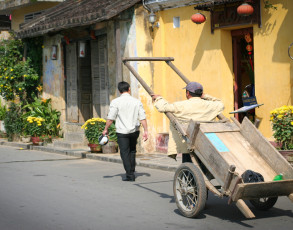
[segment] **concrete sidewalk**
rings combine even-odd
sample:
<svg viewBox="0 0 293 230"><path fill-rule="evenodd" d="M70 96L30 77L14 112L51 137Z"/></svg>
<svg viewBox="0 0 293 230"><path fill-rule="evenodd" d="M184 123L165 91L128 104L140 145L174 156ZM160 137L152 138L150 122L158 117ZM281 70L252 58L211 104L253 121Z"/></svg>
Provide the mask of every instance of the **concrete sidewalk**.
<svg viewBox="0 0 293 230"><path fill-rule="evenodd" d="M107 154L94 154L89 151L89 148L81 149L70 149L56 148L49 146L34 146L30 143L26 144L27 143L15 142L9 142L5 139L0 139L0 145L34 150L54 153L66 155L76 157L85 158L95 160L105 161L117 163L122 163L119 153ZM137 166L147 167L157 169L169 171L175 171L182 161L182 155L178 153L177 161L168 157L167 158L167 154L157 153L139 154L138 152L136 159Z"/></svg>

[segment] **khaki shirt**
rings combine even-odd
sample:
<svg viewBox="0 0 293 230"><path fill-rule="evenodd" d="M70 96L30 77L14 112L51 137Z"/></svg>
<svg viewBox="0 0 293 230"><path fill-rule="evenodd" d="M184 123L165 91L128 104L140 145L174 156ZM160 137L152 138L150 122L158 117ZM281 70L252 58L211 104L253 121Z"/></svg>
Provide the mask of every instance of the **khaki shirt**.
<svg viewBox="0 0 293 230"><path fill-rule="evenodd" d="M219 115L224 109L224 105L221 100L213 97L209 95L205 94L203 98L193 97L188 100L181 101L170 104L170 103L161 97L158 97L155 102L154 105L159 112L169 112L173 113L176 118L182 123L188 123L191 119L195 121L211 121L215 119L217 115ZM170 123L170 127L168 149L168 155L172 154L181 153L188 153L187 144L183 140L181 136L175 128Z"/></svg>

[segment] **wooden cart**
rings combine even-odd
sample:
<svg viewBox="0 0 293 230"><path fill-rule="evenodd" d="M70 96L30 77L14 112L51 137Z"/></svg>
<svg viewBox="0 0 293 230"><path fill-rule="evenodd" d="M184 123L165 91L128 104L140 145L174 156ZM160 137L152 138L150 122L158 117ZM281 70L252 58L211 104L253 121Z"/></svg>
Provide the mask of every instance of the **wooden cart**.
<svg viewBox="0 0 293 230"><path fill-rule="evenodd" d="M249 200L254 207L261 210L267 210L274 206L279 196L287 196L293 203L293 169L290 165L282 156L263 136L255 126L251 123L249 119L245 118L241 124L235 118L227 119L222 114L217 122L204 122L190 121L188 125L184 125L179 123L173 114L167 113L169 119L187 143L191 158L193 163L184 163L178 167L175 173L173 185L174 196L179 210L185 217L196 217L204 208L207 197L207 190L209 190L219 197L229 197L228 204L235 202L240 211L248 218L256 217L243 200ZM172 64L173 58L124 58L123 62L146 90L149 94L153 93L129 62L132 61L164 61L187 83L190 81ZM252 183L244 183L241 176L246 170L251 170L260 173L264 178L264 182ZM274 176L283 173L283 180L279 181L273 181Z"/></svg>

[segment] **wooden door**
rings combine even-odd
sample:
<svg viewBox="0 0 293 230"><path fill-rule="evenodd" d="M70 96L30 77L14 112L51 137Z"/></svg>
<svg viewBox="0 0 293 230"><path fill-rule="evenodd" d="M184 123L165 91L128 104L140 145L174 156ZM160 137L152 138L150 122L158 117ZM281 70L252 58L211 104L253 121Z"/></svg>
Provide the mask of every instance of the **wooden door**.
<svg viewBox="0 0 293 230"><path fill-rule="evenodd" d="M91 49L92 71L92 84L93 106L93 116L98 117L106 118L108 113L109 105L109 88L107 67L107 39L105 34L101 36L97 37L97 39L91 41Z"/></svg>
<svg viewBox="0 0 293 230"><path fill-rule="evenodd" d="M233 46L233 60L234 84L234 110L237 110L243 106L243 100L242 96L245 89L248 85L254 85L254 72L253 53L252 49L249 53L246 47L250 46L253 50L253 28L246 28L244 29L235 30L231 31ZM235 117L241 122L246 114L242 113L238 114L236 112ZM251 41L247 42L247 35L249 35L250 40Z"/></svg>
<svg viewBox="0 0 293 230"><path fill-rule="evenodd" d="M78 122L78 104L77 73L77 56L76 43L70 43L70 44L66 46L66 56L65 61L66 69L66 73L67 101L67 107L66 105L67 113L67 121L70 122Z"/></svg>
<svg viewBox="0 0 293 230"><path fill-rule="evenodd" d="M83 123L87 120L93 117L92 108L92 91L91 70L91 58L90 45L88 41L87 42L85 41L86 45L85 46L85 56L83 57L79 57L78 60L78 78L79 82L78 86L79 92L79 123Z"/></svg>

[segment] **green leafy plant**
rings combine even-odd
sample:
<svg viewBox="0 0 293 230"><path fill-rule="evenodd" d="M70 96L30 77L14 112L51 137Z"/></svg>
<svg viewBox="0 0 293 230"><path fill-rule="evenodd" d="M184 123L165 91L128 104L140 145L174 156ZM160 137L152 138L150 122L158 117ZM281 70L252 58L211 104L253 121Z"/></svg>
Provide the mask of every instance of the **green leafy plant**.
<svg viewBox="0 0 293 230"><path fill-rule="evenodd" d="M11 103L8 108L6 114L4 121L4 124L7 135L9 141L11 141L14 134L19 135L21 135L23 128L23 120L22 118L23 112L20 104Z"/></svg>
<svg viewBox="0 0 293 230"><path fill-rule="evenodd" d="M21 40L16 39L12 38L13 39L0 41L0 95L4 97L4 99L9 100L14 100L19 97L21 100L26 99L30 100L33 96L38 95L38 91L37 87L39 86L40 78L35 69L31 65L31 61L28 57L27 61L24 61L22 56L23 48L23 44Z"/></svg>
<svg viewBox="0 0 293 230"><path fill-rule="evenodd" d="M293 149L293 106L283 106L281 107L276 109L272 111L271 112L270 119L272 123L273 135L277 142L279 142L280 146L282 150L289 150Z"/></svg>
<svg viewBox="0 0 293 230"><path fill-rule="evenodd" d="M90 144L99 144L99 142L98 138L101 136L104 129L105 128L106 120L105 120L101 118L93 118L86 121L81 128L85 130L85 135L88 140ZM113 124L109 127L108 132L109 140L112 141L117 141L116 130L114 124Z"/></svg>
<svg viewBox="0 0 293 230"><path fill-rule="evenodd" d="M45 132L43 133L44 135L53 136L59 136L60 132L60 118L61 112L57 110L52 108L51 101L51 99L40 99L36 97L35 97L33 102L24 106L23 108L24 110L25 108L26 112L23 116L24 121L25 119L26 121L28 117L40 117L44 119L44 123L42 123L44 126Z"/></svg>
<svg viewBox="0 0 293 230"><path fill-rule="evenodd" d="M4 120L5 119L7 110L6 105L2 106L2 102L0 98L0 120Z"/></svg>

